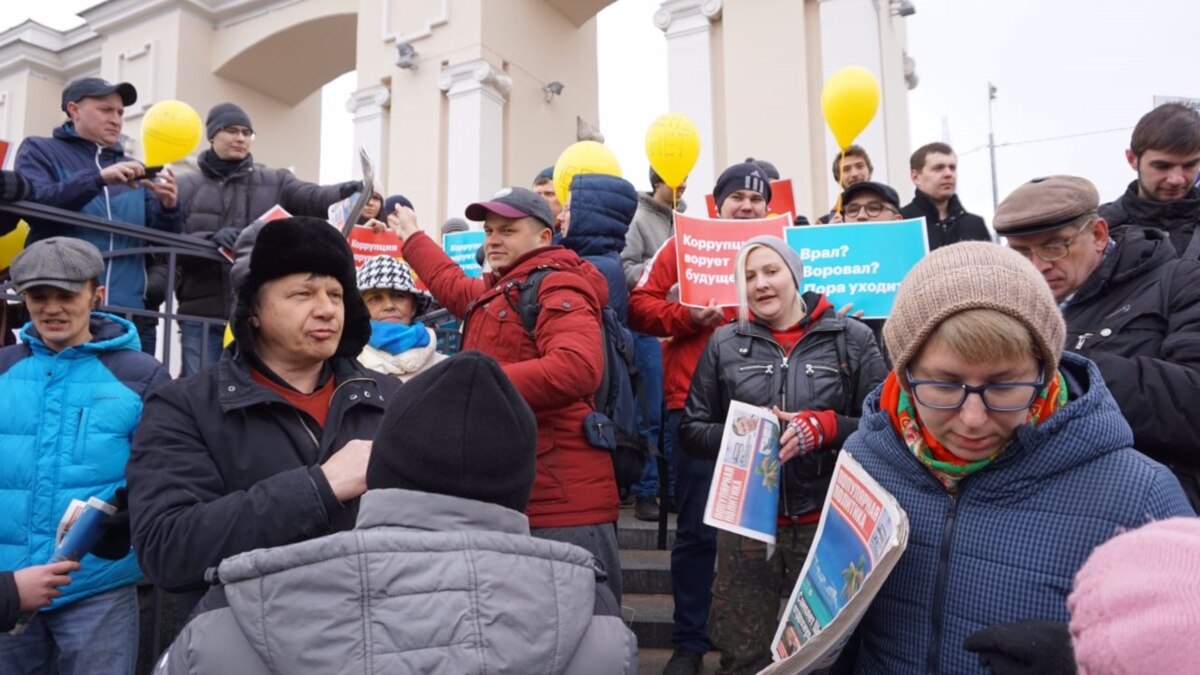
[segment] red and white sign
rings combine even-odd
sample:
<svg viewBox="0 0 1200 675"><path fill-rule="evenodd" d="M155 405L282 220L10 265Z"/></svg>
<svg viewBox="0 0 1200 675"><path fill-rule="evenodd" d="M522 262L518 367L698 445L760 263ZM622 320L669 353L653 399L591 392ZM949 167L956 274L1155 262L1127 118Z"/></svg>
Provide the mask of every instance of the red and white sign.
<svg viewBox="0 0 1200 675"><path fill-rule="evenodd" d="M396 258L400 258L401 242L395 233L388 228L377 232L370 226L354 226L347 238L354 256L355 266L359 267L371 258L382 255L386 255Z"/></svg>
<svg viewBox="0 0 1200 675"><path fill-rule="evenodd" d="M712 299L719 306L734 306L738 304L734 275L737 254L746 241L756 236L769 235L784 238L784 228L792 224L786 214L763 219L741 220L703 219L675 213L676 250L680 296L680 302L687 306L706 307Z"/></svg>

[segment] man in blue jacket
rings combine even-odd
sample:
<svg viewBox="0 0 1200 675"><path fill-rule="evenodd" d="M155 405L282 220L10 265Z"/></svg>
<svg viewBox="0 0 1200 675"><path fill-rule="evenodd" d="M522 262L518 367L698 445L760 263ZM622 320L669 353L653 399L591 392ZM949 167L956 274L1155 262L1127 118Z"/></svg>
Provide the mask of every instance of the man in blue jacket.
<svg viewBox="0 0 1200 675"><path fill-rule="evenodd" d="M104 301L105 289L97 280L106 270L101 254L94 245L71 237L52 237L33 244L16 257L10 268L14 286L22 293L32 321L21 330L22 344L0 349L0 438L0 514L0 569L19 569L49 561L54 550L56 529L71 500L95 497L110 501L123 484L133 430L138 424L147 394L170 378L160 362L140 352L135 326L122 318L93 310ZM22 635L0 635L0 674L44 672L73 673L132 673L137 654L138 608L135 584L142 576L127 543L116 561L86 556L59 598L31 619Z"/></svg>
<svg viewBox="0 0 1200 675"><path fill-rule="evenodd" d="M137 91L128 83L111 84L99 78L84 78L68 84L61 95L62 110L70 119L54 130L53 138L29 137L22 144L16 158L15 169L34 186L30 201L140 227L179 232L184 218L177 206L177 187L173 173L168 168L149 181L144 164L126 155L120 141L125 107L137 101ZM108 289L108 305L117 308L145 309L145 261L143 255L127 255L108 258L100 283ZM114 235L94 230L31 219L27 245L54 236L73 236L90 242L102 251L110 253L143 245L137 238ZM144 347L152 351L156 320L137 320Z"/></svg>

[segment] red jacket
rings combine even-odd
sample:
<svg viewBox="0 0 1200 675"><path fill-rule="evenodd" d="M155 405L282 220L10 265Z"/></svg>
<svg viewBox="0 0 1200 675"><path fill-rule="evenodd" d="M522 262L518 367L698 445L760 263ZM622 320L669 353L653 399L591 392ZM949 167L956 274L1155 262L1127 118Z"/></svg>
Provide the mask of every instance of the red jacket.
<svg viewBox="0 0 1200 675"><path fill-rule="evenodd" d="M603 367L600 314L608 296L606 281L595 267L561 246L542 247L518 259L504 274L487 273L478 279L468 277L427 234L417 232L403 244L402 254L441 305L464 320L463 350L478 350L496 359L536 415L538 427L537 470L527 512L531 527L565 527L617 521L619 502L610 454L589 444L583 433L583 418L593 410L590 400L600 383ZM547 275L540 286L539 301L542 306L535 329L536 342L523 327L515 307L519 290L509 286L523 281L532 270L546 265L565 271Z"/></svg>
<svg viewBox="0 0 1200 675"><path fill-rule="evenodd" d="M693 322L690 308L678 302L678 271L675 237L671 236L647 264L637 285L629 295L628 324L632 330L668 339L663 344L664 395L667 410L682 410L685 405L693 373L707 343L715 328L699 326ZM736 311L726 308L726 321L736 319Z"/></svg>

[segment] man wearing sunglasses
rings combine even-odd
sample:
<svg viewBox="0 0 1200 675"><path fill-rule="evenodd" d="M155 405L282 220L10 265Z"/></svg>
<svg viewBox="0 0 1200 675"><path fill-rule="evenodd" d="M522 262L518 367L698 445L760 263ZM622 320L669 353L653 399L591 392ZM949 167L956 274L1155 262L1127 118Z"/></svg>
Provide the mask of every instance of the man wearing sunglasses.
<svg viewBox="0 0 1200 675"><path fill-rule="evenodd" d="M1099 199L1095 185L1082 178L1067 176L1037 178L1019 187L998 206L993 224L1010 248L1027 257L1042 274L1061 307L1067 326L1066 348L1095 360L1109 388L1134 432L1134 448L1171 467L1195 508L1200 509L1200 415L1190 414L1182 405L1200 396L1200 262L1178 258L1167 234L1157 228L1125 227L1113 230L1097 212Z"/></svg>

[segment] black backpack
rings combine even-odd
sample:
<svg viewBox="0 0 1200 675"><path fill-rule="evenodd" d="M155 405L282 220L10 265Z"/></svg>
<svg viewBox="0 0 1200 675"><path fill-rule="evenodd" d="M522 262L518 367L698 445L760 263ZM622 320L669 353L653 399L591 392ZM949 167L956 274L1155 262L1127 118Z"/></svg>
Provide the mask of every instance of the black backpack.
<svg viewBox="0 0 1200 675"><path fill-rule="evenodd" d="M611 307L604 306L601 313L601 325L603 368L601 382L593 397L593 411L584 420L584 432L590 444L611 453L617 485L624 490L640 480L645 462L650 452L648 442L638 434L637 410L640 388L640 375L636 367L634 344L632 334L620 321ZM517 289L518 299L514 308L530 336L535 337L536 322L541 309L539 298L541 282L556 268L540 267L530 272L524 282L508 282Z"/></svg>

